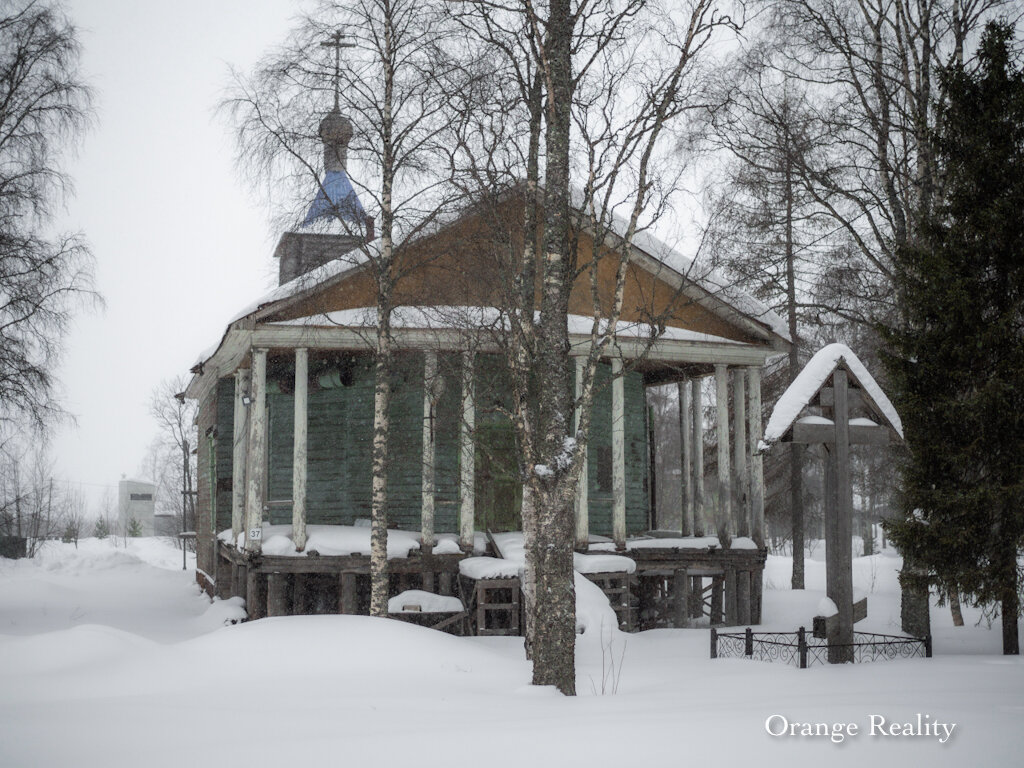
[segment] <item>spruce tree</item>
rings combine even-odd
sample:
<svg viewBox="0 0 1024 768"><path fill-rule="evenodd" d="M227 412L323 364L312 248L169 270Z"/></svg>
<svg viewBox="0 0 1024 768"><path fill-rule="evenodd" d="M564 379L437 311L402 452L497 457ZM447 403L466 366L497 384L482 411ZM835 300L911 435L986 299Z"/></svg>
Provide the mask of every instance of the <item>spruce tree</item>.
<svg viewBox="0 0 1024 768"><path fill-rule="evenodd" d="M1018 654L1019 578L1017 559L1024 541L1024 76L1019 57L1012 51L1013 27L993 22L982 36L975 70L956 65L939 73L942 87L933 145L940 171L940 200L922 223L918 241L897 251L897 295L902 323L884 334L889 345L885 358L893 386L893 395L905 425L908 454L903 471L902 518L888 526L891 537L906 557L946 594L962 591L978 603L999 605L1003 620L1003 653Z"/></svg>

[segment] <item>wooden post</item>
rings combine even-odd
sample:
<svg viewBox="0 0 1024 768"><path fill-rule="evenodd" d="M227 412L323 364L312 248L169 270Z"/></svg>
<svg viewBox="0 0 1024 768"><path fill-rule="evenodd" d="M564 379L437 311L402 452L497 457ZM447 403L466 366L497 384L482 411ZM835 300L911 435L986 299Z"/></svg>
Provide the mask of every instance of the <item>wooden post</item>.
<svg viewBox="0 0 1024 768"><path fill-rule="evenodd" d="M733 532L731 525L731 478L729 454L728 393L728 370L726 365L720 364L715 366L716 396L717 415L716 424L717 429L718 493L719 500L717 513L718 537L724 549L730 547Z"/></svg>
<svg viewBox="0 0 1024 768"><path fill-rule="evenodd" d="M751 573L751 613L750 620L752 624L760 624L762 620L763 577L764 569L757 569Z"/></svg>
<svg viewBox="0 0 1024 768"><path fill-rule="evenodd" d="M748 506L749 496L748 490L749 480L747 461L748 444L746 430L747 423L746 408L746 377L744 368L733 368L734 437L733 450L734 455L733 512L734 528L739 536L750 536L749 510Z"/></svg>
<svg viewBox="0 0 1024 768"><path fill-rule="evenodd" d="M267 349L254 349L252 355L251 390L249 412L249 431L247 457L246 536L246 551L259 553L261 549L262 526L264 501L264 493L266 430L266 373Z"/></svg>
<svg viewBox="0 0 1024 768"><path fill-rule="evenodd" d="M723 587L724 577L720 576L712 576L710 611L710 623L713 625L721 625L723 621Z"/></svg>
<svg viewBox="0 0 1024 768"><path fill-rule="evenodd" d="M736 592L737 616L737 622L742 625L750 624L752 621L751 617L752 613L751 608L751 571L738 571L736 577L737 588Z"/></svg>
<svg viewBox="0 0 1024 768"><path fill-rule="evenodd" d="M422 449L421 491L421 548L424 553L432 552L435 542L434 520L435 516L435 421L436 394L438 387L438 364L436 351L428 350L424 356L423 402Z"/></svg>
<svg viewBox="0 0 1024 768"><path fill-rule="evenodd" d="M475 412L473 370L473 352L464 350L462 360L462 417L460 435L460 546L464 552L472 552L474 544L475 480L475 446L474 442L475 422Z"/></svg>
<svg viewBox="0 0 1024 768"><path fill-rule="evenodd" d="M753 366L748 369L747 381L749 390L749 434L750 478L751 536L759 548L765 547L764 488L763 459L757 449L758 445L763 436L762 431L761 373L760 367Z"/></svg>
<svg viewBox="0 0 1024 768"><path fill-rule="evenodd" d="M244 567L236 564L232 563L231 568L232 575L231 596L246 598L246 575Z"/></svg>
<svg viewBox="0 0 1024 768"><path fill-rule="evenodd" d="M348 615L353 615L357 613L357 591L356 574L349 572L342 572L339 578L339 605L340 613Z"/></svg>
<svg viewBox="0 0 1024 768"><path fill-rule="evenodd" d="M292 588L291 615L304 615L306 612L306 605L308 592L308 578L306 574L301 574L297 573L292 576Z"/></svg>
<svg viewBox="0 0 1024 768"><path fill-rule="evenodd" d="M704 457L702 379L694 378L691 382L691 407L693 415L692 424L692 439L693 471L692 477L693 493L693 535L697 537L705 536L704 511Z"/></svg>
<svg viewBox="0 0 1024 768"><path fill-rule="evenodd" d="M626 530L625 467L625 423L623 363L621 357L617 356L611 359L612 385L612 488L613 492L612 505L612 527L613 539L618 550L625 550Z"/></svg>
<svg viewBox="0 0 1024 768"><path fill-rule="evenodd" d="M272 573L267 575L267 608L266 615L269 617L288 615L287 594L288 578L287 574Z"/></svg>
<svg viewBox="0 0 1024 768"><path fill-rule="evenodd" d="M246 479L246 467L248 426L247 421L248 410L244 401L249 395L250 373L248 369L240 369L235 372L233 427L232 510L232 545L237 547L238 537L245 527Z"/></svg>
<svg viewBox="0 0 1024 768"><path fill-rule="evenodd" d="M726 567L725 572L725 585L724 590L725 612L725 622L729 627L738 624L737 595L737 570L733 567Z"/></svg>
<svg viewBox="0 0 1024 768"><path fill-rule="evenodd" d="M683 379L677 385L679 408L679 425L681 448L680 460L681 464L681 473L680 477L682 506L681 511L681 536L692 536L694 529L694 494L693 471L693 410L691 406L691 389L689 380Z"/></svg>
<svg viewBox="0 0 1024 768"><path fill-rule="evenodd" d="M292 516L293 540L297 551L303 551L307 542L306 525L307 446L308 410L307 406L308 396L308 349L299 347L295 352L294 409L293 451Z"/></svg>
<svg viewBox="0 0 1024 768"><path fill-rule="evenodd" d="M575 504L576 524L576 549L581 552L586 552L589 548L589 473L587 451L583 452L581 471ZM575 391L577 399L581 396L582 390L584 370L587 359L578 355L575 359ZM578 432L580 415L580 409L576 408L574 415L574 433Z"/></svg>
<svg viewBox="0 0 1024 768"><path fill-rule="evenodd" d="M834 638L829 638L829 660L833 663L843 663L853 660L853 598L852 571L852 491L850 477L848 379L845 369L837 368L833 373L835 444L832 454L832 468L834 495L831 501L831 516L826 504L826 525L831 523L832 535L827 537L826 562L827 595L836 605L838 612L838 627Z"/></svg>
<svg viewBox="0 0 1024 768"><path fill-rule="evenodd" d="M265 617L266 607L264 589L267 582L260 578L260 573L257 567L251 565L246 567L246 606L248 618L253 620Z"/></svg>
<svg viewBox="0 0 1024 768"><path fill-rule="evenodd" d="M686 628L690 626L690 620L689 616L690 610L690 592L689 588L690 578L686 568L675 570L673 578L674 618L674 627L679 628Z"/></svg>

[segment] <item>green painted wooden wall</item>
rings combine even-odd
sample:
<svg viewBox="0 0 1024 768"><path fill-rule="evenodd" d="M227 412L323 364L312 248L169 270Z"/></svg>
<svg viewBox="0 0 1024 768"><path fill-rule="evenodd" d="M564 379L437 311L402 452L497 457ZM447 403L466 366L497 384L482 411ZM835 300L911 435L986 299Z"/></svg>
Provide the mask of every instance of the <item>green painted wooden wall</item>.
<svg viewBox="0 0 1024 768"><path fill-rule="evenodd" d="M370 356L352 356L346 386L309 389L307 516L309 524L347 524L370 516L373 394L373 370ZM389 517L391 524L410 531L420 528L423 382L423 355L410 353L398 355L392 392L389 473ZM438 532L457 532L458 519L461 399L458 355L439 355L439 370L445 381L437 409L435 527ZM626 496L628 533L640 532L649 528L648 454L643 383L639 374L630 372L624 382L626 421ZM588 457L591 531L596 534L611 535L611 379L608 365L599 369ZM268 394L268 494L271 523L290 523L291 517L293 397L271 384ZM225 378L217 388L216 474L218 479L216 517L218 529L230 528L233 418L233 379ZM496 407L507 393L494 388L496 361L477 358L477 424L484 430L512 429ZM478 450L477 465L489 459ZM477 520L484 520L484 510L477 508ZM484 502L478 491L478 506Z"/></svg>

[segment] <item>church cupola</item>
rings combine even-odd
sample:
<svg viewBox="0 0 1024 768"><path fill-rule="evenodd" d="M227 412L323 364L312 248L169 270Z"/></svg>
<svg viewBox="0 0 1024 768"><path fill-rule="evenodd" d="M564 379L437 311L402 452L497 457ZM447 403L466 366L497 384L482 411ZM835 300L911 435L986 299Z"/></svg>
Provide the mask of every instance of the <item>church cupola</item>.
<svg viewBox="0 0 1024 768"><path fill-rule="evenodd" d="M367 215L352 184L347 168L348 148L354 133L352 122L341 113L339 106L340 70L340 48L351 46L342 42L343 36L336 32L331 41L321 44L335 49L334 106L321 120L318 131L322 146L325 172L317 185L316 194L301 223L296 229L283 235L274 254L279 258L279 284L284 284L325 264L346 255L373 238L373 219Z"/></svg>
<svg viewBox="0 0 1024 768"><path fill-rule="evenodd" d="M334 171L347 172L346 167L348 146L353 134L353 128L350 120L340 113L337 104L332 111L327 114L321 122L319 128L319 134L323 144L324 160L324 168L327 173Z"/></svg>

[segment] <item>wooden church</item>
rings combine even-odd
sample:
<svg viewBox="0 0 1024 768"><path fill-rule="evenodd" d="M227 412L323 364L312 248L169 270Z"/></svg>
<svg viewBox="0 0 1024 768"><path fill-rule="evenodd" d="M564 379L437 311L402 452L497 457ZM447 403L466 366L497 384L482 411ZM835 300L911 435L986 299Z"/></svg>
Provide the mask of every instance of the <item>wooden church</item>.
<svg viewBox="0 0 1024 768"><path fill-rule="evenodd" d="M199 401L197 579L210 594L246 596L249 618L286 613L367 612L375 312L375 283L368 257L379 244L345 169L352 124L335 109L320 124L326 172L303 223L282 235L274 255L279 261L279 286L233 318L215 347L197 362L185 396ZM789 348L785 328L776 316L758 302L710 276L685 275L684 259L646 235L633 241L620 332L599 372L585 475L577 501L577 548L581 555L610 550L632 562L620 574L602 575L626 627L685 625L703 615L716 624L758 621L764 549L763 481L755 448L760 435L760 373L766 358ZM509 194L495 206L471 208L399 251L406 276L395 285L393 325L397 350L392 394L389 470L389 559L394 593L413 587L470 601L473 586L460 588L460 561L495 550L495 534L518 531L520 497L511 426L504 414L500 309L523 212L521 195ZM679 383L685 504L682 526L665 532L652 505L652 448L646 387ZM582 268L569 305L572 348L587 353L594 304L588 270ZM600 300L610 308L618 257L599 260ZM705 435L717 435L717 470L705 489ZM579 265L594 258L594 237L586 230L577 232ZM714 419L705 419L703 380L715 378Z"/></svg>

